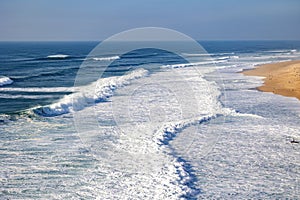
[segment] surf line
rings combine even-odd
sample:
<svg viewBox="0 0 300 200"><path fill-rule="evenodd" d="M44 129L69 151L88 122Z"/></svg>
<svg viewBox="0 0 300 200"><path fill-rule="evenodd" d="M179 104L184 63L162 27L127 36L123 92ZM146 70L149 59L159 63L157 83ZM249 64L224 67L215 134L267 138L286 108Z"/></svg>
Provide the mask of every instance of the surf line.
<svg viewBox="0 0 300 200"><path fill-rule="evenodd" d="M156 133L157 143L162 151L172 156L175 160L175 162L180 165L176 167L176 172L178 175L178 182L181 188L185 192L180 196L183 198L193 198L201 193L201 189L197 188L196 183L198 179L194 173L192 165L186 160L180 156L178 156L174 149L169 146L169 142L175 138L181 131L193 125L199 125L212 120L225 114L212 114L210 115L205 115L197 118L185 120L173 123L168 123L163 125Z"/></svg>

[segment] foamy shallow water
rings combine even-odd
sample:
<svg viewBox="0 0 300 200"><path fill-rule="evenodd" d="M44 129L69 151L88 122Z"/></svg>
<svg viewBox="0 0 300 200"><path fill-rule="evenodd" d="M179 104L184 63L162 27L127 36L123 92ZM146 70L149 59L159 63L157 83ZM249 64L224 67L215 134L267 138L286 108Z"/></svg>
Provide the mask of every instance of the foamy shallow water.
<svg viewBox="0 0 300 200"><path fill-rule="evenodd" d="M296 199L299 195L299 145L290 143L292 139L299 139L299 122L300 106L298 100L267 93L262 93L252 89L261 84L262 80L256 77L247 77L235 73L259 63L270 62L273 58L269 55L254 56L242 55L232 58L232 52L229 57L218 53L221 61L215 67L210 64L169 64L154 72L138 71L138 77L129 72L122 76L103 79L97 90L85 86L81 88L63 87L44 88L40 87L23 88L19 85L13 87L15 83L0 88L4 95L10 95L10 99L16 98L16 94L27 98L24 93L33 93L31 97L38 97L40 92L71 92L53 104L45 105L22 112L17 116L11 115L0 115L1 156L0 168L1 198L22 199L187 199L279 199L283 198ZM79 109L73 109L73 105L66 97L74 95L80 90ZM296 59L297 53L284 50L279 53ZM37 115L32 110L45 109L42 115ZM51 117L42 116L49 111ZM89 95L97 91L98 96Z"/></svg>
<svg viewBox="0 0 300 200"><path fill-rule="evenodd" d="M228 85L235 82L230 76L235 74L225 73L223 76L229 90L226 91L226 97L222 102L228 107L233 107L241 113L251 111L250 115L228 116L213 120L206 124L195 127L190 127L184 130L171 142L171 146L177 151L178 155L188 160L193 167L194 173L198 179L197 183L197 187L202 188L202 193L197 197L200 199L213 199L217 198L226 199L280 199L284 198L293 199L297 199L299 195L299 145L291 143L292 138L299 138L299 120L300 102L296 99L278 96L270 93L264 93L253 90L238 89L237 86L231 87ZM253 78L243 78L242 84L253 84ZM193 142L187 145L187 138L192 138ZM209 79L213 79L216 76L212 75ZM195 132L188 129L198 130ZM228 78L226 82L226 75ZM257 83L260 82L258 78Z"/></svg>
<svg viewBox="0 0 300 200"><path fill-rule="evenodd" d="M80 130L89 130L78 134L74 128L71 114L45 119L20 119L12 124L1 126L6 134L2 134L2 154L1 165L2 183L5 187L3 195L22 199L43 198L59 199L72 198L113 199L117 198L174 199L195 197L200 198L262 198L269 199L286 197L296 198L298 194L298 171L299 145L290 144L290 137L299 137L299 129L296 124L298 119L277 121L281 117L266 113L258 107L250 116L243 115L243 107L256 106L251 99L260 99L260 103L275 98L273 113L282 113L282 117L291 116L281 110L288 109L287 105L294 104L299 107L299 102L291 100L292 99L254 91L244 91L250 96L240 95L249 100L249 105L242 99L237 97L238 93L227 93L227 99L230 103L222 101L228 107L236 107L235 104L240 105L239 114L229 111L217 101L220 91L217 84L198 77L200 72L187 68L171 72L161 72L136 81L126 87L118 89L109 102L96 104L78 112L80 117L88 118L98 116L99 126L88 124ZM189 102L198 102L198 110L192 104L188 105L179 101L187 101L185 97L192 94L195 96ZM181 81L184 73L189 81ZM182 98L175 95L187 92ZM178 75L177 88L173 85ZM243 79L251 85L253 80ZM189 93L187 88L194 91ZM111 126L113 121L116 126ZM295 114L300 110L294 110Z"/></svg>

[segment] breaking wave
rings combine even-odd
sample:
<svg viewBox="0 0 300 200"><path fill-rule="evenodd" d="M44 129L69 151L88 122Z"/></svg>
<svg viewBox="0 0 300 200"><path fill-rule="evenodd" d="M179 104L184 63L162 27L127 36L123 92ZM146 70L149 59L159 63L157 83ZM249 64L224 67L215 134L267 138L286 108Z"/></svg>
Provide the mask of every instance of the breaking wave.
<svg viewBox="0 0 300 200"><path fill-rule="evenodd" d="M213 60L209 61L198 62L192 63L185 63L181 64L165 65L160 68L181 68L190 67L202 65L214 64L219 63L223 63L228 61L226 60Z"/></svg>
<svg viewBox="0 0 300 200"><path fill-rule="evenodd" d="M215 56L220 56L229 55L233 55L236 53L232 52L225 52L223 53L183 53L182 55L189 57L200 57Z"/></svg>
<svg viewBox="0 0 300 200"><path fill-rule="evenodd" d="M61 54L57 54L55 55L51 55L47 56L47 58L52 59L63 59L69 57L69 55Z"/></svg>
<svg viewBox="0 0 300 200"><path fill-rule="evenodd" d="M5 88L0 88L0 91L3 92L74 92L75 89L74 88L66 87L29 87L25 88L19 87L21 88L3 87Z"/></svg>
<svg viewBox="0 0 300 200"><path fill-rule="evenodd" d="M110 57L96 57L92 58L92 60L99 61L109 61L119 59L121 58L118 56L112 56Z"/></svg>
<svg viewBox="0 0 300 200"><path fill-rule="evenodd" d="M48 117L60 115L75 111L83 110L84 108L92 105L97 102L105 101L106 100L113 95L114 90L129 84L132 80L136 79L141 78L148 75L148 71L142 68L134 71L126 75L118 77L112 77L100 79L98 81L94 82L89 85L80 87L76 89L75 93L67 95L65 95L62 99L57 102L47 106L38 107L33 109L34 113L44 116Z"/></svg>
<svg viewBox="0 0 300 200"><path fill-rule="evenodd" d="M0 98L9 99L49 99L55 97L52 95L16 95L4 94L0 94Z"/></svg>
<svg viewBox="0 0 300 200"><path fill-rule="evenodd" d="M9 77L2 76L4 77L0 77L0 86L8 85L13 83L13 79L12 81Z"/></svg>

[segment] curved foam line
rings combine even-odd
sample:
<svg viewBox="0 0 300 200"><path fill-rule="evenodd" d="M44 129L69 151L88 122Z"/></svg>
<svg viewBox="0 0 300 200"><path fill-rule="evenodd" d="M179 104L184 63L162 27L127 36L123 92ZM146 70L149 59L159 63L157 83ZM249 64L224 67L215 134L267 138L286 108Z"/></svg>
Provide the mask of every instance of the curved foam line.
<svg viewBox="0 0 300 200"><path fill-rule="evenodd" d="M221 116L218 114L210 114L212 115L207 115L197 118L180 121L178 122L165 124L163 127L156 132L156 137L158 145L161 147L169 144L170 141L173 140L176 135L184 129L192 125L201 124L208 121L218 116ZM174 165L176 169L176 171L178 175L178 179L179 185L184 193L180 197L189 198L194 197L201 192L199 188L196 187L195 183L197 180L196 176L193 173L191 169L192 167L187 161L180 157L179 157L173 153L171 153L175 158L176 160Z"/></svg>
<svg viewBox="0 0 300 200"><path fill-rule="evenodd" d="M140 68L126 75L118 77L112 77L100 79L97 81L87 86L83 86L77 89L74 94L65 95L62 99L57 102L50 105L36 108L33 109L34 113L44 116L48 117L60 115L75 111L81 110L98 102L105 101L113 95L113 91L118 88L128 85L130 81L136 79L141 78L148 75L148 71L144 69Z"/></svg>

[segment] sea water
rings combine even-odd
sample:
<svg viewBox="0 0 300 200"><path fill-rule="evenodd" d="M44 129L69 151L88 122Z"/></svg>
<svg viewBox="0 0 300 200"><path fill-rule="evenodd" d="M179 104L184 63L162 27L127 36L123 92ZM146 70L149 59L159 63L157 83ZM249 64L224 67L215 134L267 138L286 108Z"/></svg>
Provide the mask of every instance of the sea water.
<svg viewBox="0 0 300 200"><path fill-rule="evenodd" d="M299 139L300 102L295 98L285 97L255 90L263 82L261 77L247 77L237 72L265 63L300 59L300 43L291 41L227 41L209 42L199 42L209 53L185 52L180 55L157 49L140 49L120 55L108 50L104 55L92 56L87 55L99 43L95 42L4 42L0 44L0 157L0 168L1 198L6 199L187 199L279 199L283 198L296 199L299 195L299 145L291 143L292 139ZM112 62L103 72L96 81L91 81L87 73L84 85L74 85L79 67L88 67L91 73L97 73L99 68L104 67L107 62ZM187 63L187 57L196 62Z"/></svg>

